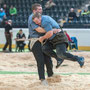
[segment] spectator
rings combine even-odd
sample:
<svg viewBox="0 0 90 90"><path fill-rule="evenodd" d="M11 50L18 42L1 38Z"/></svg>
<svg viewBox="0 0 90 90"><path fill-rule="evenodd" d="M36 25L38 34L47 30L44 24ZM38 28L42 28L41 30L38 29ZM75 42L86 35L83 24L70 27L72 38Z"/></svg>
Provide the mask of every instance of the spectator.
<svg viewBox="0 0 90 90"><path fill-rule="evenodd" d="M0 10L0 23L2 23L3 19L6 14L3 9L2 7Z"/></svg>
<svg viewBox="0 0 90 90"><path fill-rule="evenodd" d="M5 31L6 43L3 49L3 51L6 51L6 49L8 46L9 44L9 52L12 52L12 20L8 20L8 24L6 24L5 29Z"/></svg>
<svg viewBox="0 0 90 90"><path fill-rule="evenodd" d="M73 21L71 22L76 22L77 21L77 17L75 11L74 13L74 8L71 8L69 13L68 16L68 22Z"/></svg>
<svg viewBox="0 0 90 90"><path fill-rule="evenodd" d="M79 8L78 8L76 13L77 17L78 20L81 15L81 11L83 11Z"/></svg>
<svg viewBox="0 0 90 90"><path fill-rule="evenodd" d="M72 41L68 33L66 32L68 31L64 31L64 32L67 37L69 42L73 42Z"/></svg>
<svg viewBox="0 0 90 90"><path fill-rule="evenodd" d="M81 14L82 16L90 14L90 11L86 10L82 10Z"/></svg>
<svg viewBox="0 0 90 90"><path fill-rule="evenodd" d="M10 15L12 16L17 15L17 10L12 4L9 10Z"/></svg>
<svg viewBox="0 0 90 90"><path fill-rule="evenodd" d="M52 1L54 0L48 0L48 1L45 5L46 10L47 9L51 9L50 8L57 5Z"/></svg>
<svg viewBox="0 0 90 90"><path fill-rule="evenodd" d="M26 37L22 30L23 29L20 29L16 36L16 52L18 47L20 52L21 50L21 53L23 49L24 51L24 46L26 45L24 41L25 41Z"/></svg>
<svg viewBox="0 0 90 90"><path fill-rule="evenodd" d="M64 31L64 32L68 39L69 48L71 51L71 45L72 41L68 33L66 32L68 31Z"/></svg>
<svg viewBox="0 0 90 90"><path fill-rule="evenodd" d="M82 16L87 15L88 15L88 11L85 9L86 10L82 10L81 14Z"/></svg>
<svg viewBox="0 0 90 90"><path fill-rule="evenodd" d="M5 12L7 17L9 16L9 9L5 3L3 6L4 12Z"/></svg>

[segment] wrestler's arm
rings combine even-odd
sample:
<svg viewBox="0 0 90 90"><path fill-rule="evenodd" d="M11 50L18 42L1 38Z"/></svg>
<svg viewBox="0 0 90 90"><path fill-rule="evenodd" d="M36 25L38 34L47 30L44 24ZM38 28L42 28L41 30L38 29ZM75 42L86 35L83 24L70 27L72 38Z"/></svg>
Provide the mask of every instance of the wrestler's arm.
<svg viewBox="0 0 90 90"><path fill-rule="evenodd" d="M50 31L46 32L44 36L40 37L39 40L41 43L46 39L48 39L54 35L52 34L54 34L61 31L61 29L53 29Z"/></svg>
<svg viewBox="0 0 90 90"><path fill-rule="evenodd" d="M46 33L46 31L41 27L37 27L35 30L40 33Z"/></svg>
<svg viewBox="0 0 90 90"><path fill-rule="evenodd" d="M53 35L53 31L48 31L45 35L40 37L39 40L41 43L46 39L48 39Z"/></svg>
<svg viewBox="0 0 90 90"><path fill-rule="evenodd" d="M54 34L52 33L56 33L62 31L59 29L55 29L55 28L50 31L46 32L47 31L43 28L37 25L35 25L35 22L34 24L35 26L38 26L33 29L35 30L39 33L44 33L46 34L38 39L40 40L38 41L43 42L43 40L48 39Z"/></svg>
<svg viewBox="0 0 90 90"><path fill-rule="evenodd" d="M48 23L48 24L45 25L44 28L46 32L44 36L40 37L39 40L41 43L46 39L48 39L52 37L54 33L60 32L62 30L60 29L53 29L52 25Z"/></svg>
<svg viewBox="0 0 90 90"><path fill-rule="evenodd" d="M38 28L37 30L35 29L37 32L41 33L45 33L45 35L39 38L39 40L41 43L46 39L48 39L54 35L52 34L62 31L59 29L52 29L51 31L45 32L47 31L44 32L44 29L39 27ZM39 28L40 28L40 29L39 30Z"/></svg>
<svg viewBox="0 0 90 90"><path fill-rule="evenodd" d="M32 21L31 26L33 29L34 30L35 30L39 33L46 33L46 30L33 22ZM55 29L54 27L53 32L54 33L56 33L60 31L60 29Z"/></svg>
<svg viewBox="0 0 90 90"><path fill-rule="evenodd" d="M46 33L45 29L41 27L37 27L35 30L40 33ZM62 29L54 29L56 28L52 29L54 34L55 33L62 31L60 30Z"/></svg>

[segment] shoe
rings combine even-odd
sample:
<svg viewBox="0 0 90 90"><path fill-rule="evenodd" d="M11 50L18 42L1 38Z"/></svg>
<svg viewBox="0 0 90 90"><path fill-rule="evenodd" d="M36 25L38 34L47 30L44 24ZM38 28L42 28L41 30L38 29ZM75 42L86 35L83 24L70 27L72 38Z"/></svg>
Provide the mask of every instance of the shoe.
<svg viewBox="0 0 90 90"><path fill-rule="evenodd" d="M41 84L45 86L48 86L48 84L47 80L41 80Z"/></svg>
<svg viewBox="0 0 90 90"><path fill-rule="evenodd" d="M79 63L81 68L83 67L84 63L84 57L79 57L78 62Z"/></svg>
<svg viewBox="0 0 90 90"><path fill-rule="evenodd" d="M8 50L2 50L2 52L6 52Z"/></svg>
<svg viewBox="0 0 90 90"><path fill-rule="evenodd" d="M61 65L64 60L60 59L62 60L58 60L57 63L56 68L57 68Z"/></svg>
<svg viewBox="0 0 90 90"><path fill-rule="evenodd" d="M7 50L3 50L4 53L10 52Z"/></svg>

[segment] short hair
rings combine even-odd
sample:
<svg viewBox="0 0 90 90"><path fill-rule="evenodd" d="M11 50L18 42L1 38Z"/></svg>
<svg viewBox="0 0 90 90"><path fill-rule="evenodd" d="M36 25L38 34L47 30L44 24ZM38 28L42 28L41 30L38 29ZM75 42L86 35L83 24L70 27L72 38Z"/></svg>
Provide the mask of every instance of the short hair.
<svg viewBox="0 0 90 90"><path fill-rule="evenodd" d="M41 4L36 3L32 5L32 11L35 10L37 10L37 7L42 7Z"/></svg>
<svg viewBox="0 0 90 90"><path fill-rule="evenodd" d="M33 14L32 19L32 20L36 18L38 18L42 16L40 13L37 12Z"/></svg>
<svg viewBox="0 0 90 90"><path fill-rule="evenodd" d="M12 20L8 20L8 22L12 23Z"/></svg>
<svg viewBox="0 0 90 90"><path fill-rule="evenodd" d="M0 8L1 11L3 11L3 8Z"/></svg>
<svg viewBox="0 0 90 90"><path fill-rule="evenodd" d="M21 31L22 31L22 29L18 30Z"/></svg>

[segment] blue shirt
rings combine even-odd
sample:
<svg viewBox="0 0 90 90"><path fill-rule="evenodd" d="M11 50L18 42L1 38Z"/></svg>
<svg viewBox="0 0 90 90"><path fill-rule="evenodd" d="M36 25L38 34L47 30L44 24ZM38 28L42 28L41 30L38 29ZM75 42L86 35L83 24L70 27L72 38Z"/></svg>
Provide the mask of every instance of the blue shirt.
<svg viewBox="0 0 90 90"><path fill-rule="evenodd" d="M58 29L60 29L60 27L56 21L52 18L51 17L46 15L42 15L42 17L41 21L42 19L41 23L41 27L45 29L46 32L50 31L55 28ZM57 34L53 34L53 35L50 39L50 40L54 38L56 35Z"/></svg>
<svg viewBox="0 0 90 90"><path fill-rule="evenodd" d="M36 38L40 37L40 34L38 32L37 33L35 29L39 27L38 25L33 22L32 18L33 14L32 13L29 17L28 21L28 25L30 38Z"/></svg>
<svg viewBox="0 0 90 90"><path fill-rule="evenodd" d="M0 18L3 19L3 16L7 14L3 11L4 12L0 12Z"/></svg>

